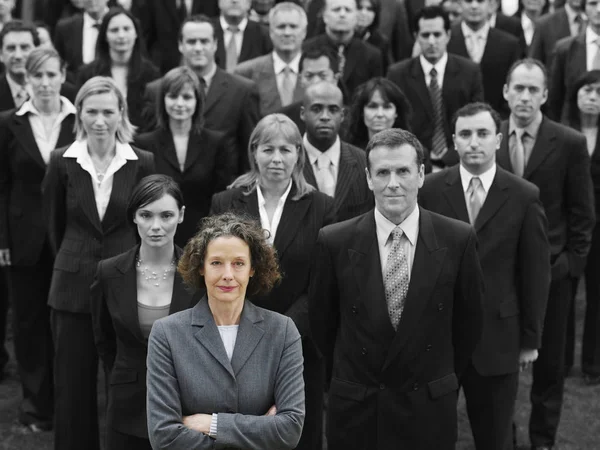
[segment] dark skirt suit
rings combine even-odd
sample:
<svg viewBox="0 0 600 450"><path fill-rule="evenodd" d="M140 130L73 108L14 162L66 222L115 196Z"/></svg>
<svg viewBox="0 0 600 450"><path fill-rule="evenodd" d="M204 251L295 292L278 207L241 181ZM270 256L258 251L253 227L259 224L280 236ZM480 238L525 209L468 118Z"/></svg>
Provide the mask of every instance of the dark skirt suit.
<svg viewBox="0 0 600 450"><path fill-rule="evenodd" d="M108 391L107 426L107 450L122 450L150 449L146 413L146 371L147 339L141 331L137 303L137 284L136 257L139 253L139 245L128 251L99 263L95 282L92 286L92 296L91 307L96 345L107 375ZM185 285L180 275L176 271L170 306L168 311L169 315L191 307L199 300ZM183 252L180 248L175 247L175 256L178 261Z"/></svg>
<svg viewBox="0 0 600 450"><path fill-rule="evenodd" d="M35 139L27 114L18 116L15 111L5 113L0 122L0 248L10 250L11 266L8 271L10 279L10 296L13 300L12 310L14 345L23 392L23 402L20 407L19 420L25 424L43 421L51 424L53 412L53 392L52 369L53 352L50 328L50 311L47 304L53 265L53 257L48 240L47 223L43 217L41 185L46 171L46 165ZM73 141L74 114L69 114L62 122L56 146L61 147Z"/></svg>
<svg viewBox="0 0 600 450"><path fill-rule="evenodd" d="M211 198L214 194L223 191L235 175L235 166L230 165L232 161L237 161L237 155L228 143L224 133L204 129L200 132L192 132L189 137L185 166L182 173L179 165L172 134L169 130L162 129L139 135L135 141L136 145L153 153L157 173L164 174L172 177L179 185L182 191L186 208L183 222L178 227L175 237L175 244L183 248L187 242L196 232L199 221L209 214Z"/></svg>
<svg viewBox="0 0 600 450"><path fill-rule="evenodd" d="M333 198L315 190L297 201L292 199L296 188L292 187L284 205L282 216L275 235L274 246L277 252L283 279L267 296L251 299L257 306L286 315L292 318L302 337L306 407L306 414L302 436L297 449L313 450L322 448L323 391L325 383L325 371L323 362L309 335L308 312L308 289L310 264L315 252L318 233L321 228L335 222ZM211 213L216 214L229 211L248 214L260 222L260 218L257 193L253 191L250 195L244 195L242 189L236 188L219 193L213 197Z"/></svg>
<svg viewBox="0 0 600 450"><path fill-rule="evenodd" d="M55 349L54 366L55 392L55 450L99 450L96 389L98 359L93 332L90 304L90 287L94 279L98 262L124 252L135 245L137 233L126 213L129 196L140 179L154 172L153 156L149 153L132 147L138 159L128 161L114 174L111 195L103 220L99 218L90 174L81 167L75 158L63 157L68 147L53 151L44 182L44 205L47 209L50 242L56 255L49 297L49 304L51 308L51 325Z"/></svg>

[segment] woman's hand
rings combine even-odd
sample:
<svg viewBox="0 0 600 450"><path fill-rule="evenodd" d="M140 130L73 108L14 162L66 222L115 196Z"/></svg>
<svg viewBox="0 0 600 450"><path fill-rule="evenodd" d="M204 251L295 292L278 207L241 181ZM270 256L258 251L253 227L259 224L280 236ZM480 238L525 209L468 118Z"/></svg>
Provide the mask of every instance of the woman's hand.
<svg viewBox="0 0 600 450"><path fill-rule="evenodd" d="M212 414L195 414L188 416L183 416L183 425L192 430L203 433L208 435L210 431L210 427L212 420Z"/></svg>

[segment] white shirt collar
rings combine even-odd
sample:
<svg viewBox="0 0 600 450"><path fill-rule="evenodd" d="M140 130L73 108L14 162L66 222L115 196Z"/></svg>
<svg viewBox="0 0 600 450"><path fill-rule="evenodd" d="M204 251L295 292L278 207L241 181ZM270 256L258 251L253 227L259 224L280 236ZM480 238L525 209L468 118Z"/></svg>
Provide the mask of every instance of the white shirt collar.
<svg viewBox="0 0 600 450"><path fill-rule="evenodd" d="M72 103L66 98L62 96L60 96L61 105L60 114L63 118L71 114L76 114L76 109ZM22 116L28 113L31 113L37 115L41 115L37 109L33 104L33 101L30 99L23 104L16 113L17 116Z"/></svg>
<svg viewBox="0 0 600 450"><path fill-rule="evenodd" d="M482 38L486 39L489 32L490 26L489 20L483 26L483 27L476 31L472 30L464 21L461 24L461 29L463 34L465 38L472 36L478 36Z"/></svg>
<svg viewBox="0 0 600 450"><path fill-rule="evenodd" d="M76 141L67 149L63 155L64 158L77 158L77 162L81 164L81 161L91 159L87 147L87 139ZM126 160L135 160L139 159L129 144L116 141L116 149L115 158Z"/></svg>
<svg viewBox="0 0 600 450"><path fill-rule="evenodd" d="M86 12L83 13L83 27L85 28L89 28L93 27L96 23L102 23L102 21L105 15L109 12L109 8L106 8L104 13L100 19L96 20L93 18Z"/></svg>
<svg viewBox="0 0 600 450"><path fill-rule="evenodd" d="M291 180L286 190L281 197L278 202L278 207L282 206L284 205L291 190L293 182ZM256 190L257 192L258 204L263 207L266 205L266 201L264 197L261 189L260 184L257 184Z"/></svg>
<svg viewBox="0 0 600 450"><path fill-rule="evenodd" d="M565 3L564 8L568 18L569 24L572 24L575 20L575 19L578 14L583 18L581 19L586 19L587 17L583 11L579 12L575 11L568 3Z"/></svg>
<svg viewBox="0 0 600 450"><path fill-rule="evenodd" d="M421 54L419 58L424 74L429 75L431 71L434 66L439 76L444 73L448 59L448 54L449 53L445 52L438 62L434 65L432 64Z"/></svg>
<svg viewBox="0 0 600 450"><path fill-rule="evenodd" d="M225 19L223 15L221 15L219 19L221 27L224 32L229 32L229 28L230 26ZM248 19L246 16L237 26L239 30L239 32L243 34L244 33L248 23Z"/></svg>
<svg viewBox="0 0 600 450"><path fill-rule="evenodd" d="M322 152L313 146L309 141L306 132L302 140L311 164L314 165L318 159L320 154L326 154L329 158L334 166L338 168L341 152L341 142L339 136L337 136L335 141L331 147L324 152Z"/></svg>
<svg viewBox="0 0 600 450"><path fill-rule="evenodd" d="M419 221L420 213L418 204L416 204L412 212L407 216L403 222L399 224L400 227L412 246L415 246L417 241L419 228ZM390 237L393 230L397 225L390 221L375 207L375 211L374 213L376 225L376 231L379 242L386 243Z"/></svg>
<svg viewBox="0 0 600 450"><path fill-rule="evenodd" d="M289 64L283 61L274 50L272 56L273 54L274 71L276 75L280 74L286 66L289 66L295 74L299 74L299 63L301 56L301 51L291 60Z"/></svg>
<svg viewBox="0 0 600 450"><path fill-rule="evenodd" d="M496 25L497 13L493 13L490 17L489 21L490 27L495 28Z"/></svg>
<svg viewBox="0 0 600 450"><path fill-rule="evenodd" d="M595 32L589 26L587 27L586 28L586 45L595 44L600 38L600 36Z"/></svg>
<svg viewBox="0 0 600 450"><path fill-rule="evenodd" d="M470 173L461 163L459 167L460 174L463 191L466 193L472 178L477 177L481 180L482 186L486 194L488 193L495 176L496 172L496 164L494 163L490 169L483 173L479 175L475 175Z"/></svg>

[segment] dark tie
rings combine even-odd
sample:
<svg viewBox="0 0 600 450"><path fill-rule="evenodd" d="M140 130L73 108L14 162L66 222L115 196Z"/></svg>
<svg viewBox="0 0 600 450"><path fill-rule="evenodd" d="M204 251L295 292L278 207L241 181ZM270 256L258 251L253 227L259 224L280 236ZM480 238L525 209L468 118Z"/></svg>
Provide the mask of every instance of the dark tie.
<svg viewBox="0 0 600 450"><path fill-rule="evenodd" d="M96 22L91 26L97 30L99 30L102 22L100 21Z"/></svg>
<svg viewBox="0 0 600 450"><path fill-rule="evenodd" d="M188 12L186 6L185 0L178 0L178 14L181 21L182 22L187 18Z"/></svg>
<svg viewBox="0 0 600 450"><path fill-rule="evenodd" d="M346 61L345 52L345 48L343 44L338 45L338 71L340 79L343 79L344 72Z"/></svg>
<svg viewBox="0 0 600 450"><path fill-rule="evenodd" d="M206 98L208 91L208 86L206 81L204 77L200 77L200 82L201 88L205 98Z"/></svg>
<svg viewBox="0 0 600 450"><path fill-rule="evenodd" d="M442 93L438 81L438 74L436 69L432 68L430 72L431 79L429 87L430 94L434 115L434 133L432 143L432 151L435 156L441 156L446 148L446 141L443 123L443 104Z"/></svg>

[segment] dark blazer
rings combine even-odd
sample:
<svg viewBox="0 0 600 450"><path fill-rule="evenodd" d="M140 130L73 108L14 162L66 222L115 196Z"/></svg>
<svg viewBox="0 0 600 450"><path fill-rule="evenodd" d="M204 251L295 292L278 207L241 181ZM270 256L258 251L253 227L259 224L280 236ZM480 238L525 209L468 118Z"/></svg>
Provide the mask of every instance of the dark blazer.
<svg viewBox="0 0 600 450"><path fill-rule="evenodd" d="M478 253L485 280L484 309L484 324L482 338L473 355L472 363L479 374L485 376L494 376L515 373L519 370L519 356L521 348L540 349L543 324L550 284L550 249L547 237L547 222L539 196L539 188L497 166L496 175L475 223L478 241ZM458 165L443 171L427 176L423 187L419 192L419 202L423 207L448 217L470 223Z"/></svg>
<svg viewBox="0 0 600 450"><path fill-rule="evenodd" d="M59 20L56 26L53 39L54 45L56 49L67 65L67 70L70 74L70 78L74 76L83 63L83 52L82 48L83 36L83 23L84 21L82 12L75 15Z"/></svg>
<svg viewBox="0 0 600 450"><path fill-rule="evenodd" d="M199 221L209 213L211 199L214 194L224 190L233 179L237 168L237 164L232 164L237 158L236 150L228 146L224 133L203 129L200 133L194 132L190 133L184 171L180 170L172 135L170 130L159 129L137 136L134 145L149 151L154 154L156 172L171 176L179 185L182 191L186 208L183 222L179 225L175 237L175 244L183 248L187 242L196 232Z"/></svg>
<svg viewBox="0 0 600 450"><path fill-rule="evenodd" d="M80 313L90 313L89 288L93 281L99 261L122 253L136 244L136 232L125 212L129 197L134 187L141 178L154 173L153 154L133 148L139 160L130 160L114 174L113 185L110 199L104 218L100 222L95 201L91 177L77 162L75 158L63 158L68 147L53 150L43 185L43 198L49 230L50 242L56 256L52 281L49 296L49 305L58 310Z"/></svg>
<svg viewBox="0 0 600 450"><path fill-rule="evenodd" d="M136 255L139 251L139 245L126 252L114 257L99 262L95 280L91 288L91 309L95 340L99 355L103 362L108 379L107 427L122 433L148 439L146 411L146 371L147 341L142 334L139 323L137 297ZM176 272L168 315L193 307L199 299L186 286L179 273ZM175 255L178 261L183 251L176 246Z"/></svg>
<svg viewBox="0 0 600 450"><path fill-rule="evenodd" d="M378 49L356 37L353 37L349 44L345 48L345 52L346 62L342 79L351 97L358 86L363 83L374 77L380 76L384 75L381 52ZM326 33L304 41L303 48L305 50L315 48L328 47L337 55L338 51L337 47Z"/></svg>
<svg viewBox="0 0 600 450"><path fill-rule="evenodd" d="M594 200L590 172L590 161L585 137L580 133L544 117L539 129L537 138L528 162L525 168L524 179L533 183L540 189L540 199L543 205L548 222L548 237L551 248L552 272L552 280L561 279L570 276L575 278L580 276L583 272L595 222ZM505 136L497 153L497 164L512 172L508 144L508 121L504 121L499 131Z"/></svg>
<svg viewBox="0 0 600 450"><path fill-rule="evenodd" d="M10 110L16 108L8 82L6 78L7 75L0 75L0 111L5 111ZM77 88L69 82L66 82L62 85L60 94L68 99L69 101L74 102L77 92Z"/></svg>
<svg viewBox="0 0 600 450"><path fill-rule="evenodd" d="M453 449L457 438L456 411L458 377L467 366L481 336L482 320L483 277L476 250L477 240L474 230L466 224L420 208L419 233L405 306L396 332L391 324L387 307L373 211L347 221L324 228L319 235L309 294L309 309L313 338L333 370L329 393L328 418L328 448L332 450L359 449L395 450L399 448L430 449ZM358 429L373 430L368 433L351 432Z"/></svg>
<svg viewBox="0 0 600 450"><path fill-rule="evenodd" d="M466 58L449 53L443 81L442 93L444 112L443 119L447 145L448 150L442 159L446 166L452 166L458 162L458 155L454 148L452 137L453 131L451 127L453 115L460 108L468 103L483 101L483 86L481 73L478 65ZM411 122L413 132L429 152L431 150L434 130L433 124L435 119L431 98L419 56L392 65L387 74L387 78L394 82L405 94L413 107Z"/></svg>
<svg viewBox="0 0 600 450"><path fill-rule="evenodd" d="M583 33L575 37L567 37L560 40L556 43L552 59L552 64L549 75L548 102L548 116L554 120L565 123L569 115L568 100L572 94L573 86L577 80L587 69L587 54L585 36L587 34Z"/></svg>
<svg viewBox="0 0 600 450"><path fill-rule="evenodd" d="M160 72L148 59L142 59L142 63L139 72L136 73L130 72L128 76L127 85L127 97L128 115L132 124L136 126L144 126L144 121L143 114L145 86L149 83L160 78ZM76 84L79 89L86 81L95 76L104 76L111 77L110 67L106 70L102 70L97 60L81 67L77 74L77 80Z"/></svg>
<svg viewBox="0 0 600 450"><path fill-rule="evenodd" d="M520 17L508 16L498 12L496 16L495 28L499 30L504 31L510 34L518 39L522 54L521 56L525 55L526 49L527 47L525 39L524 32L522 28L521 21Z"/></svg>
<svg viewBox="0 0 600 450"><path fill-rule="evenodd" d="M218 67L208 91L204 111L205 127L211 130L222 132L227 136L228 144L235 148L238 156L237 163L237 173L245 173L249 168L247 149L250 136L260 118L258 107L259 102L258 93L255 83L242 77L230 74ZM146 109L145 116L149 123L153 121L155 106L160 84L160 80L147 84L145 97Z"/></svg>
<svg viewBox="0 0 600 450"><path fill-rule="evenodd" d="M364 42L376 48L380 51L382 58L382 64L383 72L385 72L390 64L393 60L389 44L388 39L381 34L377 29L375 29L364 34L361 38Z"/></svg>
<svg viewBox="0 0 600 450"><path fill-rule="evenodd" d="M595 211L600 212L600 139L597 139L595 148L593 153L591 156L590 166L590 170L594 192L595 206ZM597 222L597 225L600 225L600 223Z"/></svg>
<svg viewBox="0 0 600 450"><path fill-rule="evenodd" d="M277 112L285 115L289 118L295 123L299 130L301 135L304 135L305 131L305 124L301 117L301 109L303 105L302 101L298 101L291 104L287 106L282 108Z"/></svg>
<svg viewBox="0 0 600 450"><path fill-rule="evenodd" d="M372 192L367 185L365 172L366 166L366 157L364 151L345 142L341 142L340 160L334 198L333 210L337 221L340 222L357 216L365 213L374 207L374 200ZM312 165L308 160L307 154L307 162L304 167L304 176L309 183L318 188Z"/></svg>
<svg viewBox="0 0 600 450"><path fill-rule="evenodd" d="M46 170L46 166L36 142L27 116L17 116L14 111L5 114L0 123L0 141L2 145L0 152L0 248L10 249L12 266L31 266L38 262L47 241L47 224L43 219L42 183ZM58 148L73 142L74 136L73 128L75 119L74 115L69 115L63 120L57 143Z"/></svg>
<svg viewBox="0 0 600 450"><path fill-rule="evenodd" d="M483 83L484 97L485 101L489 104L504 117L508 117L510 112L506 103L503 97L503 89L509 69L520 57L522 52L517 38L507 33L494 28L490 28L487 40L486 45L480 65ZM457 24L451 28L451 37L447 49L449 53L453 53L470 59L466 46L465 39L460 24Z"/></svg>
<svg viewBox="0 0 600 450"><path fill-rule="evenodd" d="M411 33L408 15L404 0L381 0L378 19L379 23L378 31L388 40L392 58L390 62L403 60L411 57L414 38Z"/></svg>
<svg viewBox="0 0 600 450"><path fill-rule="evenodd" d="M535 30L529 50L529 56L543 62L549 70L552 65L552 58L554 49L556 42L563 38L571 36L567 13L563 7L553 13L542 17L538 21L535 26Z"/></svg>
<svg viewBox="0 0 600 450"><path fill-rule="evenodd" d="M239 52L238 63L250 60L267 54L272 51L272 44L269 35L268 29L259 23L248 21L247 25L244 31L242 41L242 46ZM226 50L224 40L224 31L221 26L220 20L214 19L215 36L218 44L217 51L215 55L215 59L220 68L225 69L226 61Z"/></svg>

